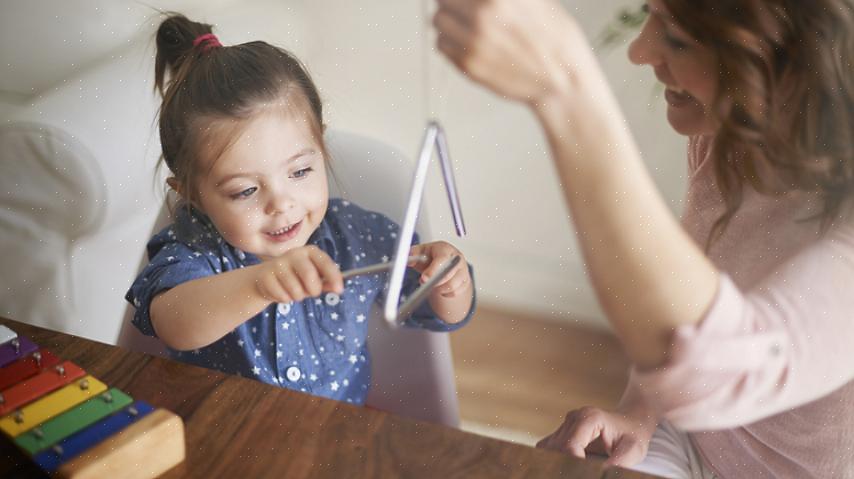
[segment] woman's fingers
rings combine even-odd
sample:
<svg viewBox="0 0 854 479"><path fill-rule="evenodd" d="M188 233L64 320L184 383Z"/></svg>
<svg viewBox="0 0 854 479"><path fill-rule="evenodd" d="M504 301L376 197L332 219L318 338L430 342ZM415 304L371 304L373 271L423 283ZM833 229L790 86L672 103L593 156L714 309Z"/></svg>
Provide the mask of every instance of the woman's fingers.
<svg viewBox="0 0 854 479"><path fill-rule="evenodd" d="M564 422L558 430L538 443L537 447L567 452L571 455L578 458L586 458L586 447L599 437L601 432L601 425L590 412L595 412L594 408L582 408L582 409L570 411L567 415Z"/></svg>
<svg viewBox="0 0 854 479"><path fill-rule="evenodd" d="M440 10L434 16L433 23L437 31L437 43L441 51L448 56L452 58L461 60L467 50L466 46L472 44L472 33L471 28L463 19L449 11Z"/></svg>
<svg viewBox="0 0 854 479"><path fill-rule="evenodd" d="M606 467L615 466L630 466L636 464L645 458L647 447L635 438L627 435L621 437L615 444L610 453L610 457L605 462Z"/></svg>

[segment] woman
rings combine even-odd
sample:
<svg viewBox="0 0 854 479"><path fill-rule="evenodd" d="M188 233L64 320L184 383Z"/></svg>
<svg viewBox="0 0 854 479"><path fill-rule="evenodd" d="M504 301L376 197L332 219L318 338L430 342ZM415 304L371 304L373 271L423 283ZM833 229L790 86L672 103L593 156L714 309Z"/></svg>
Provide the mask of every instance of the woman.
<svg viewBox="0 0 854 479"><path fill-rule="evenodd" d="M650 0L644 5L650 15L628 53L632 63L650 66L664 86L668 121L678 133L689 136L689 188L681 224L671 215L648 175L614 98L578 25L552 0L441 0L435 18L439 49L468 76L501 95L529 105L546 133L596 294L633 365L627 391L615 412L586 407L569 413L562 426L538 445L585 457L586 452L606 453L610 464L628 466L675 477L854 477L854 356L849 352L854 340L854 293L854 221L849 214L854 180L854 87L850 61L854 56L854 1L842 0Z"/></svg>

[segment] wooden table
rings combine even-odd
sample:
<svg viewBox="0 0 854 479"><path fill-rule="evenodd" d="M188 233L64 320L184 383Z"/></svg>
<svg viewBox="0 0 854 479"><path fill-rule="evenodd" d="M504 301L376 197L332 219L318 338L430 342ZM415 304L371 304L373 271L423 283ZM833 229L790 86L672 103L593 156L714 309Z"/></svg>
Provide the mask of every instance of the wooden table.
<svg viewBox="0 0 854 479"><path fill-rule="evenodd" d="M185 462L169 471L163 478L192 477L220 478L302 477L469 478L565 477L570 478L645 478L650 476L619 469L602 470L600 461L574 459L564 454L531 448L481 436L438 425L414 421L382 412L313 396L214 371L127 350L113 346L0 318L0 322L64 359L71 360L108 385L119 388L134 397L177 413L185 421L187 454ZM8 439L0 438L0 477L39 477L39 473Z"/></svg>

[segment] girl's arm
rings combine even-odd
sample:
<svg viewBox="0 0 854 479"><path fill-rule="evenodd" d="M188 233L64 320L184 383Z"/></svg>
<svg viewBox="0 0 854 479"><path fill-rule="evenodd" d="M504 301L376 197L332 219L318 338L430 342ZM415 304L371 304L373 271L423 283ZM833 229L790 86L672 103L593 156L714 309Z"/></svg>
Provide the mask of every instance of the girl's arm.
<svg viewBox="0 0 854 479"><path fill-rule="evenodd" d="M618 106L580 28L557 3L549 0L522 2L499 0L472 2L462 0L442 0L434 22L439 31L438 46L463 72L500 95L529 104L544 129L573 219L586 264L599 301L631 359L643 368L663 363L673 330L679 325L697 323L712 303L718 284L718 272L680 226L662 200L644 166Z"/></svg>
<svg viewBox="0 0 854 479"><path fill-rule="evenodd" d="M194 280L181 284L158 295L152 300L150 308L150 318L158 337L171 348L178 350L189 350L205 346L214 342L268 306L271 302L260 295L256 286L256 279L262 266L260 264Z"/></svg>
<svg viewBox="0 0 854 479"><path fill-rule="evenodd" d="M181 284L158 295L151 301L150 318L158 337L173 349L182 350L196 349L212 343L257 314L273 302L301 301L306 298L320 295L322 291L333 291L339 293L343 292L343 280L339 269L327 254L312 245L291 250L281 257L252 266L193 280Z"/></svg>

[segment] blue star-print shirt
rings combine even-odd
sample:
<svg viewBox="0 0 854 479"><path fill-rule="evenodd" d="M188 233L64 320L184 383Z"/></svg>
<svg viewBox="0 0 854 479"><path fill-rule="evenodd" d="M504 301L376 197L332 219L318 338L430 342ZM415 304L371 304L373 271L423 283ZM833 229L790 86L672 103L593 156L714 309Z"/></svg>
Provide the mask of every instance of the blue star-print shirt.
<svg viewBox="0 0 854 479"><path fill-rule="evenodd" d="M351 403L363 404L370 384L370 361L366 341L372 304L384 301L387 274L359 276L346 280L343 295L329 293L297 303L273 304L212 344L192 351L169 350L174 358L188 363L259 380L263 382ZM175 222L154 236L146 246L150 262L139 275L126 295L126 299L137 308L132 322L144 334L156 336L149 314L150 303L157 294L191 280L260 263L255 255L238 250L223 239L208 218L196 210L180 207ZM331 199L323 221L307 242L321 248L344 270L390 260L400 226L383 215L365 210L345 200ZM449 331L459 328L469 320L474 310L474 300L465 321L451 325L438 318L426 302L407 320L407 325L438 331ZM417 288L419 274L408 269L402 294L408 295Z"/></svg>

